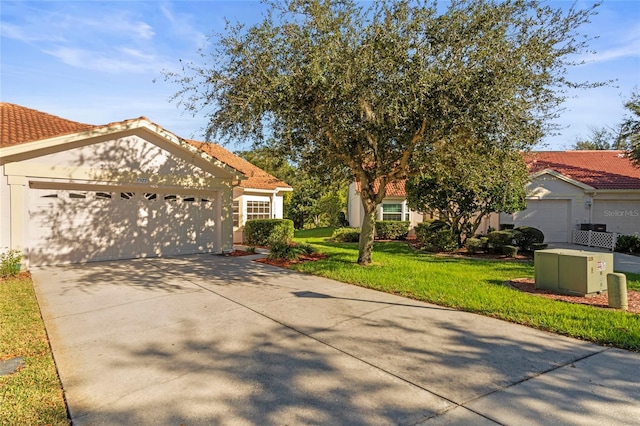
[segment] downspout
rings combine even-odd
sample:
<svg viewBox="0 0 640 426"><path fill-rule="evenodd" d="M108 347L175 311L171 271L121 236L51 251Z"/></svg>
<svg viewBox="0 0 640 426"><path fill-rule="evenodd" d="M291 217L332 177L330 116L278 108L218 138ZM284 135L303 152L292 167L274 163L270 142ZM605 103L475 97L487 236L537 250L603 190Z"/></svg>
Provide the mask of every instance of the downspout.
<svg viewBox="0 0 640 426"><path fill-rule="evenodd" d="M277 190L274 190L274 191L271 198L272 214L272 218L276 219L275 205L276 207L276 198Z"/></svg>

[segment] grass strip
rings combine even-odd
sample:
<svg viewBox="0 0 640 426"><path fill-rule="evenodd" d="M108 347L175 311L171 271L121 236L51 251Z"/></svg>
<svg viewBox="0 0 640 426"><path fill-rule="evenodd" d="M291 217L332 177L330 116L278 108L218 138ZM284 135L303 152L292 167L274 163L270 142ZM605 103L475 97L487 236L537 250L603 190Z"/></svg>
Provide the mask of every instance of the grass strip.
<svg viewBox="0 0 640 426"><path fill-rule="evenodd" d="M330 231L321 232L315 229L311 235L303 231L296 234L297 241L309 243L328 256L325 260L292 265L296 270L436 304L473 312L604 345L640 351L640 316L632 313L552 300L521 292L502 285L506 281L517 278L532 278L534 274L533 262L524 262L465 259L438 256L414 251L405 243L376 243L373 258L374 262L371 266L363 267L356 264L358 248L356 243L332 243L325 241ZM627 274L628 289L640 289L640 277L636 274Z"/></svg>
<svg viewBox="0 0 640 426"><path fill-rule="evenodd" d="M19 276L0 281L0 359L4 360L18 356L24 358L24 367L10 375L0 376L0 419L2 425L69 425L63 394L34 292L32 281L28 275L23 274Z"/></svg>

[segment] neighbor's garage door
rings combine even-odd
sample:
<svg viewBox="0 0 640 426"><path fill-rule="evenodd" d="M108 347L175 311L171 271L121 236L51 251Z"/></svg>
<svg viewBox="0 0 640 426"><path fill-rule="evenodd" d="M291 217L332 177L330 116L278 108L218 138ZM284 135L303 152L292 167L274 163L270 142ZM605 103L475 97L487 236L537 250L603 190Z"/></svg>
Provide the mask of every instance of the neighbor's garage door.
<svg viewBox="0 0 640 426"><path fill-rule="evenodd" d="M527 208L523 211L514 214L514 224L516 227L521 226L531 226L539 229L545 234L545 242L570 242L570 200L527 200Z"/></svg>
<svg viewBox="0 0 640 426"><path fill-rule="evenodd" d="M29 189L28 245L30 265L36 265L78 262L208 252L215 251L215 226L213 202L205 197L152 193L137 193L121 191L103 192Z"/></svg>

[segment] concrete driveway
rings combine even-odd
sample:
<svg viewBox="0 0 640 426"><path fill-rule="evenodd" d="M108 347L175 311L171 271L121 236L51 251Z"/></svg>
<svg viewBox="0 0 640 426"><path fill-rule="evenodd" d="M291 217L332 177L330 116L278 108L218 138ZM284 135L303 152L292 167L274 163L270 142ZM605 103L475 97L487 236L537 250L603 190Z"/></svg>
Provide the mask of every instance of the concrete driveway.
<svg viewBox="0 0 640 426"><path fill-rule="evenodd" d="M640 422L640 354L602 347L504 322L252 262L252 257L201 256L109 262L32 270L34 283L74 425L171 424L175 425L218 424L377 424L534 424L627 425Z"/></svg>

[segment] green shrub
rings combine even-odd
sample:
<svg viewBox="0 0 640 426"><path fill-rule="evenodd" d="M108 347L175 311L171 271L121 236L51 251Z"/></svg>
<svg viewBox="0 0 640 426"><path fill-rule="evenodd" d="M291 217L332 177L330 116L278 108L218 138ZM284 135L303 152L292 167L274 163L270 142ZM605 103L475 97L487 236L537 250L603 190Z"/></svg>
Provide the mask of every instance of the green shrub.
<svg viewBox="0 0 640 426"><path fill-rule="evenodd" d="M447 224L441 221L435 221L431 223L420 223L415 227L416 237L417 241L421 244L423 250L431 252L450 252L456 250L458 247L457 239L452 234Z"/></svg>
<svg viewBox="0 0 640 426"><path fill-rule="evenodd" d="M499 231L494 231L488 234L488 246L493 250L498 253L502 253L502 248L507 245L512 245L513 242L516 236L516 231L512 230L503 230Z"/></svg>
<svg viewBox="0 0 640 426"><path fill-rule="evenodd" d="M531 251L542 250L546 249L548 246L548 244L540 243L533 243L531 246Z"/></svg>
<svg viewBox="0 0 640 426"><path fill-rule="evenodd" d="M294 260L298 258L300 254L300 252L295 245L287 243L277 242L270 246L269 249L268 259L273 260L279 259L290 260Z"/></svg>
<svg viewBox="0 0 640 426"><path fill-rule="evenodd" d="M478 238L467 238L465 242L465 246L470 253L475 253L483 251L486 247L486 242L484 245L482 240Z"/></svg>
<svg viewBox="0 0 640 426"><path fill-rule="evenodd" d="M375 221L375 227L376 237L380 239L400 240L404 240L407 236L409 231L410 221Z"/></svg>
<svg viewBox="0 0 640 426"><path fill-rule="evenodd" d="M296 249L298 249L301 254L310 255L311 255L317 252L317 251L311 244L305 243L300 243L296 245Z"/></svg>
<svg viewBox="0 0 640 426"><path fill-rule="evenodd" d="M432 230L436 231L445 228L449 229L450 228L448 224L444 221L436 219L430 222L429 221L428 227Z"/></svg>
<svg viewBox="0 0 640 426"><path fill-rule="evenodd" d="M5 252L0 255L0 277L9 277L17 275L20 271L21 267L22 253L18 250L12 249Z"/></svg>
<svg viewBox="0 0 640 426"><path fill-rule="evenodd" d="M267 239L267 244L270 248L272 245L283 244L290 244L293 238L293 234L287 224L283 223L279 223L272 229Z"/></svg>
<svg viewBox="0 0 640 426"><path fill-rule="evenodd" d="M618 252L635 254L640 253L640 237L631 235L622 235L617 238L616 244L615 251Z"/></svg>
<svg viewBox="0 0 640 426"><path fill-rule="evenodd" d="M509 245L504 245L502 248L502 252L503 254L508 256L514 258L516 257L518 252L518 248L517 246Z"/></svg>
<svg viewBox="0 0 640 426"><path fill-rule="evenodd" d="M293 221L286 219L254 219L246 221L244 232L245 243L248 245L257 246L264 246L268 245L268 240L271 233L278 225L283 224L287 228L287 232L290 235L289 240L293 239L294 231Z"/></svg>
<svg viewBox="0 0 640 426"><path fill-rule="evenodd" d="M520 234L514 234L514 239L515 245L519 247L523 251L532 251L532 244L539 244L544 242L544 236L543 232L536 228L531 227L527 226L522 226L514 229Z"/></svg>
<svg viewBox="0 0 640 426"><path fill-rule="evenodd" d="M331 237L331 241L336 242L359 242L360 234L361 231L360 228L351 228L347 227L345 228L339 228L335 229Z"/></svg>
<svg viewBox="0 0 640 426"><path fill-rule="evenodd" d="M438 220L427 220L416 225L415 230L416 237L418 241L423 241L428 235L437 231L444 228L449 230L449 226L444 221Z"/></svg>

